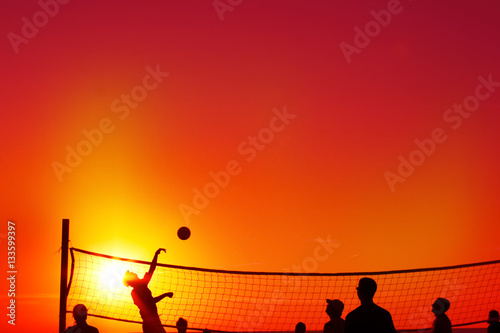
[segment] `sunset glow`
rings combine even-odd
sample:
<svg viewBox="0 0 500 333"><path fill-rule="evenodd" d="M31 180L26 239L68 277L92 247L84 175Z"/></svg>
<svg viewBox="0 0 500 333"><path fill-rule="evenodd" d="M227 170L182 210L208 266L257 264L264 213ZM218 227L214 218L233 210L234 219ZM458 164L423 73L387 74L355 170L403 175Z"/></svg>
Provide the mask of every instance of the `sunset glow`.
<svg viewBox="0 0 500 333"><path fill-rule="evenodd" d="M5 275L15 274L15 297L8 296L11 283L5 277L0 285L0 301L3 309L16 300L16 327L2 320L1 332L26 332L36 323L42 332L56 332L58 325L61 219L70 219L70 246L113 256L150 262L157 248L167 248L159 257L159 263L226 270L317 273L366 272L448 266L500 259L498 191L500 184L499 106L500 98L500 45L498 41L500 2L490 0L437 2L428 0L326 1L228 1L103 1L31 0L1 2L3 40L0 138L2 143L0 157L0 257ZM119 261L90 277L101 287L89 312L101 297L131 297L119 278L130 267ZM91 318L102 332L138 332L141 325ZM15 223L15 265L8 262L8 221ZM177 229L187 225L192 233L187 241L177 238ZM124 311L139 313L133 304ZM73 325L70 313L66 324Z"/></svg>

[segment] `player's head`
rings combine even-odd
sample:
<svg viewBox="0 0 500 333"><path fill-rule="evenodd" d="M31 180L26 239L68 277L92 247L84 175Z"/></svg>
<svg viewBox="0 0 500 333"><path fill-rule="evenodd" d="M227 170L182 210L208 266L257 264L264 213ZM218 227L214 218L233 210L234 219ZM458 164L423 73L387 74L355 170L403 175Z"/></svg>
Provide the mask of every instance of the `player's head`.
<svg viewBox="0 0 500 333"><path fill-rule="evenodd" d="M73 316L77 324L84 323L86 322L87 316L87 308L82 304L78 304L74 307L73 312Z"/></svg>
<svg viewBox="0 0 500 333"><path fill-rule="evenodd" d="M495 310L491 310L489 313L488 323L489 322L495 322L499 321L500 317L499 312Z"/></svg>
<svg viewBox="0 0 500 333"><path fill-rule="evenodd" d="M358 284L357 291L358 296L361 301L371 301L373 298L377 289L377 285L375 281L374 280L370 278L365 277L360 279Z"/></svg>
<svg viewBox="0 0 500 333"><path fill-rule="evenodd" d="M331 317L340 317L342 314L344 307L344 306L343 302L337 299L333 300L327 299L326 301L328 305L327 304L326 313Z"/></svg>
<svg viewBox="0 0 500 333"><path fill-rule="evenodd" d="M302 322L300 322L296 324L295 329L295 333L305 333L306 329L306 325Z"/></svg>
<svg viewBox="0 0 500 333"><path fill-rule="evenodd" d="M444 298L437 298L435 302L432 305L432 311L436 316L442 314L444 314L450 307L450 301Z"/></svg>
<svg viewBox="0 0 500 333"><path fill-rule="evenodd" d="M180 317L177 322L176 325L176 327L179 333L185 333L187 329L187 322L184 318Z"/></svg>
<svg viewBox="0 0 500 333"><path fill-rule="evenodd" d="M134 287L136 281L140 280L136 273L131 272L127 270L124 275L123 280L123 284L127 287L132 286L130 287Z"/></svg>

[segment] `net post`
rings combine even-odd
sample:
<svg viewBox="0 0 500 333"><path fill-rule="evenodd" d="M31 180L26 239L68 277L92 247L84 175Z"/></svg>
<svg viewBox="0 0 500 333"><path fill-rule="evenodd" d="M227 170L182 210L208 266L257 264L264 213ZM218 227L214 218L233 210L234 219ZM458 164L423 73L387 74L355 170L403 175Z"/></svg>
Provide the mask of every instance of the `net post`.
<svg viewBox="0 0 500 333"><path fill-rule="evenodd" d="M68 257L69 235L69 219L62 219L62 234L61 257L61 261L60 284L60 297L59 320L59 332L62 333L64 332L66 324L66 317L67 295L67 287L68 265Z"/></svg>

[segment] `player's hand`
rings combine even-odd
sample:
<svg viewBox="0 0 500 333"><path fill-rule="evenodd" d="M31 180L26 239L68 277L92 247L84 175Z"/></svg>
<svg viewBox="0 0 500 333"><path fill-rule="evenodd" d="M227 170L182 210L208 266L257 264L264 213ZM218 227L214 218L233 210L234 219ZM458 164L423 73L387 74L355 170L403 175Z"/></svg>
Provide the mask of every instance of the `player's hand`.
<svg viewBox="0 0 500 333"><path fill-rule="evenodd" d="M169 292L165 294L167 295L166 296L170 298L174 297L173 296L173 292Z"/></svg>
<svg viewBox="0 0 500 333"><path fill-rule="evenodd" d="M166 253L166 249L162 248L159 248L156 252L155 254L157 255L161 253L162 252Z"/></svg>

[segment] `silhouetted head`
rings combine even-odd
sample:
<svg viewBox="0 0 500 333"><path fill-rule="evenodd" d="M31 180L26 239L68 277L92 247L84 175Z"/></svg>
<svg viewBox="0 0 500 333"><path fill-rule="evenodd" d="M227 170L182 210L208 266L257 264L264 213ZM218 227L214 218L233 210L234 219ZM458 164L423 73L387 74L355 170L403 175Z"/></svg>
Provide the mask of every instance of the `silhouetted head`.
<svg viewBox="0 0 500 333"><path fill-rule="evenodd" d="M179 333L185 333L187 329L187 322L184 318L180 317L177 322L176 325L176 327Z"/></svg>
<svg viewBox="0 0 500 333"><path fill-rule="evenodd" d="M344 306L343 302L337 299L333 300L327 299L326 301L328 305L327 304L326 312L330 318L335 317L340 317L342 314L344 307Z"/></svg>
<svg viewBox="0 0 500 333"><path fill-rule="evenodd" d="M444 298L437 298L435 302L432 305L432 311L436 316L442 314L444 314L450 307L450 301Z"/></svg>
<svg viewBox="0 0 500 333"><path fill-rule="evenodd" d="M297 323L295 329L295 333L305 333L306 329L306 325L302 322L298 322L300 323Z"/></svg>
<svg viewBox="0 0 500 333"><path fill-rule="evenodd" d="M498 322L500 318L499 312L495 310L491 310L489 313L488 323L489 322Z"/></svg>
<svg viewBox="0 0 500 333"><path fill-rule="evenodd" d="M373 298L377 289L377 285L375 281L373 279L364 277L360 279L358 284L357 291L358 296L361 301L361 302L368 301L372 301Z"/></svg>
<svg viewBox="0 0 500 333"><path fill-rule="evenodd" d="M87 316L87 308L82 304L78 304L74 307L73 312L73 316L77 324L81 324L86 322Z"/></svg>
<svg viewBox="0 0 500 333"><path fill-rule="evenodd" d="M128 286L134 287L135 283L140 280L136 273L131 272L127 270L124 275L123 279L123 283L126 287L130 287Z"/></svg>

